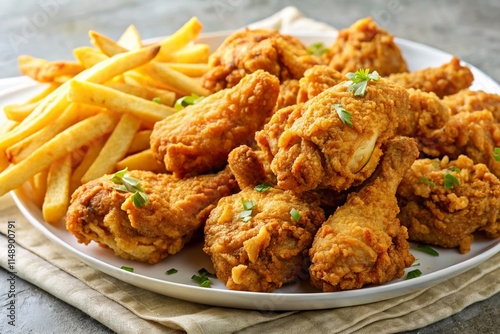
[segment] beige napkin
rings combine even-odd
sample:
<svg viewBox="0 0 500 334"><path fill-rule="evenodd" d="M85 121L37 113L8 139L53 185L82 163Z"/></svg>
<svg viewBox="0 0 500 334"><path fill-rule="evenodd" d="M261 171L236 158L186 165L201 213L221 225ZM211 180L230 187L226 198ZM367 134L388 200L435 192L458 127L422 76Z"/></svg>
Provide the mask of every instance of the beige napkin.
<svg viewBox="0 0 500 334"><path fill-rule="evenodd" d="M0 198L0 250L7 250L7 221L12 220L16 222L16 270L19 276L83 311L118 333L235 333L255 333L301 332L316 333L350 333L399 332L423 327L460 311L472 303L489 298L500 290L500 258L499 254L463 274L430 288L389 300L366 305L327 310L294 312L263 312L206 306L167 297L132 286L100 272L82 263L51 242L27 222L15 205L9 194ZM286 8L271 18L264 20L261 26L280 28L285 31L312 29L325 30L332 29L322 24L314 25L312 21L304 17L294 8ZM0 251L0 265L7 269L7 251Z"/></svg>

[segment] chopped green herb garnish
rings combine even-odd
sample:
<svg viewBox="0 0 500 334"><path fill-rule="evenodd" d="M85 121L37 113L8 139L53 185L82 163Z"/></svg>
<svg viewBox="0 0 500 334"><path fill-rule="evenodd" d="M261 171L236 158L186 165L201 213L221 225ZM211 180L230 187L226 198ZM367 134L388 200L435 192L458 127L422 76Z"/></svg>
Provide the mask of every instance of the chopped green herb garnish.
<svg viewBox="0 0 500 334"><path fill-rule="evenodd" d="M344 107L340 104L334 104L333 107L337 113L341 121L345 124L351 127L353 126L351 121L352 115L344 109Z"/></svg>
<svg viewBox="0 0 500 334"><path fill-rule="evenodd" d="M154 102L160 104L161 103L161 99L159 97L155 97L151 100Z"/></svg>
<svg viewBox="0 0 500 334"><path fill-rule="evenodd" d="M495 147L493 152L492 155L497 162L500 162L500 147Z"/></svg>
<svg viewBox="0 0 500 334"><path fill-rule="evenodd" d="M369 81L377 81L381 78L377 71L373 71L372 73L369 73L369 69L360 68L359 70L354 73L350 72L346 74L346 77L351 80L352 83L349 85L347 90L348 92L353 91L355 96L365 96L367 87Z"/></svg>
<svg viewBox="0 0 500 334"><path fill-rule="evenodd" d="M459 185L459 180L454 176L450 173L445 173L444 176L444 187L448 189L450 189L454 187Z"/></svg>
<svg viewBox="0 0 500 334"><path fill-rule="evenodd" d="M449 170L455 172L460 173L460 168L454 167L450 167Z"/></svg>
<svg viewBox="0 0 500 334"><path fill-rule="evenodd" d="M429 246L427 245L417 245L416 248L418 250L424 252L433 256L439 256L439 253L435 250Z"/></svg>
<svg viewBox="0 0 500 334"><path fill-rule="evenodd" d="M121 267L120 269L131 272L134 272L134 268L126 266L121 266Z"/></svg>
<svg viewBox="0 0 500 334"><path fill-rule="evenodd" d="M310 45L307 49L308 54L319 56L321 56L327 52L328 52L329 49L321 42L317 42Z"/></svg>
<svg viewBox="0 0 500 334"><path fill-rule="evenodd" d="M198 270L198 275L194 275L190 278L195 281L202 287L209 287L211 286L211 282L209 278L210 277L216 277L215 274L213 274L209 272L204 268Z"/></svg>
<svg viewBox="0 0 500 334"><path fill-rule="evenodd" d="M412 279L418 277L422 275L422 272L418 269L414 269L416 270L409 271L407 274L406 279Z"/></svg>
<svg viewBox="0 0 500 334"><path fill-rule="evenodd" d="M198 270L198 274L202 276L213 277L211 278L216 278L216 275L215 274L210 272L204 268L200 268L202 269Z"/></svg>
<svg viewBox="0 0 500 334"><path fill-rule="evenodd" d="M262 193L263 192L267 191L272 188L272 185L266 182L260 184L256 186L255 186L254 190L255 190Z"/></svg>
<svg viewBox="0 0 500 334"><path fill-rule="evenodd" d="M115 189L120 191L134 193L131 197L133 204L137 209L146 204L149 203L149 198L142 188L139 180L134 178L129 175L127 167L124 169L113 174L110 180L119 185L112 187Z"/></svg>
<svg viewBox="0 0 500 334"><path fill-rule="evenodd" d="M245 222L249 221L252 217L252 213L253 213L252 209L255 205L255 203L252 199L246 202L244 198L242 198L242 203L244 210L238 214L238 217L242 219Z"/></svg>
<svg viewBox="0 0 500 334"><path fill-rule="evenodd" d="M293 219L297 222L300 220L300 216L301 217L299 212L294 208L293 207L290 211L290 213Z"/></svg>
<svg viewBox="0 0 500 334"><path fill-rule="evenodd" d="M197 94L193 93L191 95L180 98L176 101L174 106L175 110L180 110L187 106L196 104L197 103L201 101L204 97L202 96L198 96Z"/></svg>
<svg viewBox="0 0 500 334"><path fill-rule="evenodd" d="M420 266L420 263L415 263L410 266L412 267Z"/></svg>
<svg viewBox="0 0 500 334"><path fill-rule="evenodd" d="M422 182L432 187L436 186L435 185L435 183L430 180L431 179L425 177L421 177L420 180Z"/></svg>
<svg viewBox="0 0 500 334"><path fill-rule="evenodd" d="M167 275L171 275L177 273L178 271L177 269L173 268L170 269L165 272Z"/></svg>

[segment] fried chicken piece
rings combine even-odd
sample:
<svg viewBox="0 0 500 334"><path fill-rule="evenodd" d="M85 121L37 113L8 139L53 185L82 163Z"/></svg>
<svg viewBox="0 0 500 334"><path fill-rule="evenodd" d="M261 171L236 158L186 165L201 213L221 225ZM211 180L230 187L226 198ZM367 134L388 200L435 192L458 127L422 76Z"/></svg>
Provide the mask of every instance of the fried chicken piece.
<svg viewBox="0 0 500 334"><path fill-rule="evenodd" d="M297 103L305 102L318 95L327 89L336 85L341 82L346 80L345 75L326 65L317 65L305 71L303 78L300 79L299 84L299 90L296 99Z"/></svg>
<svg viewBox="0 0 500 334"><path fill-rule="evenodd" d="M337 38L326 57L329 59L328 66L342 73L355 72L360 68L370 69L370 71L377 71L380 75L385 76L395 73L407 72L408 68L399 48L394 41L394 36L378 26L370 17L359 20L348 28L340 31Z"/></svg>
<svg viewBox="0 0 500 334"><path fill-rule="evenodd" d="M263 162L265 160L255 151L246 145L242 145L232 150L229 155L228 160L228 165L232 172L240 188L252 187L268 181L268 176L271 174L269 169L266 170L266 167Z"/></svg>
<svg viewBox="0 0 500 334"><path fill-rule="evenodd" d="M276 176L279 188L300 192L320 188L330 188L336 191L342 191L367 179L374 171L382 154L381 145L393 137L401 119L407 111L408 101L408 93L403 87L382 78L377 81L368 83L365 96L355 97L352 92L348 92L344 82L325 91L305 103L283 109L274 114L268 124L256 135L257 143L271 160L271 169ZM351 115L352 127L343 123L334 105L341 105Z"/></svg>
<svg viewBox="0 0 500 334"><path fill-rule="evenodd" d="M270 29L246 29L232 33L209 58L210 69L203 77L203 86L213 92L236 85L244 76L260 69L277 76L282 84L285 80L294 79L300 79L303 75L305 70L315 65L324 63L320 57L308 54L306 47L295 37L288 35L282 35L278 31Z"/></svg>
<svg viewBox="0 0 500 334"><path fill-rule="evenodd" d="M475 163L482 163L486 165L493 174L500 178L500 162L496 161L494 155L496 147L500 147L500 123L495 122L492 113L488 110L471 112L461 112L451 116L447 123L440 129L435 130L426 138L419 138L419 147L423 153L431 157L442 157L446 155L451 159L456 159L462 154L467 156L472 159Z"/></svg>
<svg viewBox="0 0 500 334"><path fill-rule="evenodd" d="M149 203L136 209L131 199L132 193L115 190L116 183L110 180L111 175L107 175L84 184L74 192L66 217L66 226L68 231L75 235L79 243L88 244L93 240L101 246L112 249L116 255L124 258L153 264L172 254L179 252L197 230L202 226L219 199L232 194L239 190L230 170L226 169L217 174L200 176L181 180L167 174L157 174L147 171L130 171L129 174L140 181L141 186L149 198Z"/></svg>
<svg viewBox="0 0 500 334"><path fill-rule="evenodd" d="M468 253L470 249L475 231L482 230L491 238L500 237L500 180L490 172L484 164L476 164L466 156L462 155L456 160L450 161L447 156L442 159L418 159L406 173L398 189L398 202L401 210L398 216L402 224L408 228L410 240L436 245L448 248L459 247L460 253ZM447 175L458 182L451 187L445 185Z"/></svg>
<svg viewBox="0 0 500 334"><path fill-rule="evenodd" d="M398 134L412 137L425 138L430 137L434 130L442 128L449 119L451 113L449 108L437 95L432 92L423 92L422 90L408 89L410 104L408 113L404 115L404 117L399 126L398 130Z"/></svg>
<svg viewBox="0 0 500 334"><path fill-rule="evenodd" d="M307 275L307 253L317 230L325 220L324 213L314 198L307 198L276 188L272 188L264 192L255 191L252 187L247 187L237 194L221 199L216 207L211 213L205 225L205 244L204 251L211 257L217 277L231 290L238 290L260 292L270 292L281 287L282 285ZM249 219L244 218L242 200L247 201L252 200L254 204L250 211ZM294 217L291 212L294 208L300 215Z"/></svg>
<svg viewBox="0 0 500 334"><path fill-rule="evenodd" d="M438 97L442 98L448 95L454 94L463 89L470 87L473 81L473 74L468 66L461 66L459 58L453 57L450 62L438 67L427 68L409 73L397 73L388 76L388 79L398 83L408 88L419 89L426 92L434 92Z"/></svg>
<svg viewBox="0 0 500 334"><path fill-rule="evenodd" d="M418 150L415 141L407 137L399 137L389 142L379 168L374 176L360 190L349 194L346 204L338 208L335 212L322 226L317 233L310 251L311 263L310 269L311 281L315 286L323 291L336 291L361 288L366 285L375 284L382 284L402 276L406 267L410 266L415 260L409 250L408 235L406 227L402 226L396 216L399 211L395 194L399 184L405 172L415 160L418 155Z"/></svg>
<svg viewBox="0 0 500 334"><path fill-rule="evenodd" d="M205 98L195 105L189 106L178 112L155 124L151 137L151 148L158 161L165 163L166 170L173 172L175 176L180 177L195 175L219 170L226 165L229 152L234 148L240 145L252 142L256 131L262 128L274 109L279 91L279 83L277 77L260 70L247 76L235 87L215 93Z"/></svg>
<svg viewBox="0 0 500 334"><path fill-rule="evenodd" d="M299 84L299 80L293 79L289 79L291 80L286 80L281 83L280 87L280 91L276 105L276 110L292 105L297 104L297 97L300 88Z"/></svg>
<svg viewBox="0 0 500 334"><path fill-rule="evenodd" d="M443 98L443 102L450 108L452 114L456 114L464 111L468 112L479 111L486 109L492 113L496 122L500 122L500 94L489 93L479 90L474 90L464 89L455 94L446 96Z"/></svg>

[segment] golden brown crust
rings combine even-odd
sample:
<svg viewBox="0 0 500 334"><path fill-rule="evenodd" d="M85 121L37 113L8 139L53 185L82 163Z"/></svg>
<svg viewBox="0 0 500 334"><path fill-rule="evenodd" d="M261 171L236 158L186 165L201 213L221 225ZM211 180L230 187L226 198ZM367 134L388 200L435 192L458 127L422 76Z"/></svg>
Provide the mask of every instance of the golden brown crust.
<svg viewBox="0 0 500 334"><path fill-rule="evenodd" d="M459 247L461 253L469 252L473 237L473 233L478 230L484 230L490 238L500 237L500 181L488 169L484 164L476 164L470 159L462 155L456 160L451 161L446 157L442 159L418 159L407 172L398 189L398 201L401 211L398 217L403 225L408 228L410 240L451 248ZM447 173L455 177L459 184L450 188L444 187L444 177Z"/></svg>
<svg viewBox="0 0 500 334"><path fill-rule="evenodd" d="M316 202L289 192L274 188L264 192L257 192L251 187L247 187L237 194L221 199L216 207L211 213L205 227L205 244L204 251L211 257L217 277L225 283L229 289L249 291L270 292L295 279L302 278L307 272L307 253L317 230L325 218L322 210ZM254 200L255 205L252 209L251 219L245 222L239 215L243 210L242 201ZM300 213L300 219L296 222L290 212L293 208Z"/></svg>
<svg viewBox="0 0 500 334"><path fill-rule="evenodd" d="M153 264L170 255L179 252L196 230L200 228L219 199L238 190L235 180L228 169L215 175L198 176L189 179L179 180L171 175L140 171L129 171L131 176L140 180L143 189L149 197L150 203L137 209L130 198L131 193L119 191L114 188L115 184L108 174L83 185L74 192L66 218L66 228L77 237L79 243L89 244L92 240L104 247L109 247L120 257Z"/></svg>
<svg viewBox="0 0 500 334"><path fill-rule="evenodd" d="M385 30L381 28L369 17L357 21L351 27L341 30L328 55L329 61L328 66L342 73L355 72L360 68L370 69L370 71L377 71L380 75L385 76L395 73L408 72L407 66L399 48L394 41L394 37Z"/></svg>

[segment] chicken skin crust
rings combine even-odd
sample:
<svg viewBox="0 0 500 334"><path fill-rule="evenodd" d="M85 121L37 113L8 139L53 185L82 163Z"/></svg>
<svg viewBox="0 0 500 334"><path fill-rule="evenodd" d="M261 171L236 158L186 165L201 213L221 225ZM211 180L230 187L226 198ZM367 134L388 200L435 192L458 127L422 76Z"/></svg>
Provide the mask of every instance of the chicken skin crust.
<svg viewBox="0 0 500 334"><path fill-rule="evenodd" d="M398 202L401 210L398 216L402 224L408 228L410 240L450 248L458 247L461 254L469 252L475 231L484 231L488 237L495 238L500 237L500 180L490 172L484 164L476 164L466 156L462 155L456 160L451 161L446 157L439 159L418 159L406 173L398 189ZM452 186L445 186L446 175L450 175L456 179L457 183Z"/></svg>
<svg viewBox="0 0 500 334"><path fill-rule="evenodd" d="M276 188L272 188L264 192L258 192L251 187L247 187L237 194L221 199L216 207L211 213L205 225L205 244L204 251L210 256L217 276L230 290L237 290L259 292L270 292L293 280L307 277L307 254L315 234L325 219L324 213L314 198L307 198ZM251 209L251 218L245 222L242 215L244 208L241 202L253 200L254 205ZM293 216L290 210L296 210L299 216Z"/></svg>
<svg viewBox="0 0 500 334"><path fill-rule="evenodd" d="M449 107L452 114L456 114L462 112L467 112L480 111L486 109L492 113L495 121L500 123L500 94L489 93L479 90L462 89L456 94L445 96L442 101Z"/></svg>
<svg viewBox="0 0 500 334"><path fill-rule="evenodd" d="M380 75L385 76L395 73L407 72L408 68L399 48L394 41L394 36L378 26L370 17L359 20L348 28L340 31L335 41L326 57L329 59L328 66L342 73L355 72L360 68L370 69L370 71L377 71Z"/></svg>
<svg viewBox="0 0 500 334"><path fill-rule="evenodd" d="M470 87L474 79L473 74L469 67L461 64L459 59L455 57L452 57L451 61L438 67L430 67L408 73L398 73L390 75L387 78L408 88L412 88L421 90L425 92L432 92L441 98L448 95L454 94L463 89Z"/></svg>
<svg viewBox="0 0 500 334"><path fill-rule="evenodd" d="M395 132L409 104L407 90L400 86L382 78L377 81L369 83L365 95L358 97L348 91L344 82L328 89L307 102L279 110L256 136L257 143L271 160L271 169L276 176L278 187L299 192L322 188L328 188L338 191L345 190L366 180L374 171L382 154L381 147L386 141L395 136ZM342 106L351 116L352 127L342 121L335 106Z"/></svg>
<svg viewBox="0 0 500 334"><path fill-rule="evenodd" d="M406 267L410 266L414 262L414 258L409 249L407 229L401 225L396 216L399 211L396 196L396 190L405 172L415 160L418 155L418 150L415 141L407 137L400 137L390 141L379 168L371 179L358 190L350 193L345 204L337 209L320 228L317 233L310 251L311 262L310 271L312 284L321 290L327 292L360 288L366 285L375 284L382 284L402 276Z"/></svg>
<svg viewBox="0 0 500 334"><path fill-rule="evenodd" d="M120 191L114 188L117 184L110 180L111 175L106 175L80 186L74 193L66 217L66 229L77 237L78 242L88 244L93 240L101 246L112 249L116 255L124 258L153 264L172 254L179 252L190 239L195 231L201 227L219 199L240 190L230 171L227 169L216 174L200 176L179 180L171 175L154 173L147 171L130 171L129 174L140 181L141 186L149 198L149 203L136 209L131 199L132 193Z"/></svg>
<svg viewBox="0 0 500 334"><path fill-rule="evenodd" d="M158 161L164 162L167 171L173 172L176 177L181 177L196 175L220 170L226 165L228 156L231 150L240 145L252 142L256 131L262 128L274 109L280 88L278 79L269 73L259 70L247 76L237 85L232 88L218 92L207 97L196 104L188 107L156 123L151 136L151 148Z"/></svg>
<svg viewBox="0 0 500 334"><path fill-rule="evenodd" d="M299 80L303 75L305 70L315 65L323 64L323 60L319 57L309 54L306 47L296 38L292 36L281 34L277 31L272 29L244 29L231 34L217 49L209 58L210 69L202 78L204 87L212 92L216 92L222 89L233 87L245 76L260 69L278 77L281 83L292 79Z"/></svg>

